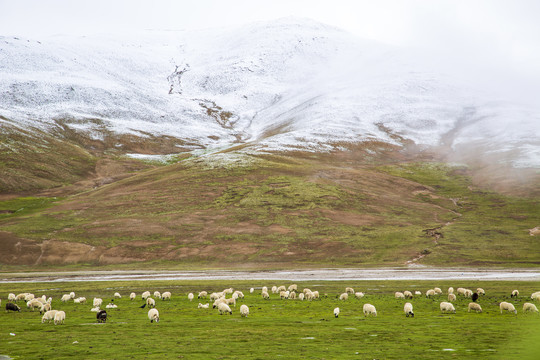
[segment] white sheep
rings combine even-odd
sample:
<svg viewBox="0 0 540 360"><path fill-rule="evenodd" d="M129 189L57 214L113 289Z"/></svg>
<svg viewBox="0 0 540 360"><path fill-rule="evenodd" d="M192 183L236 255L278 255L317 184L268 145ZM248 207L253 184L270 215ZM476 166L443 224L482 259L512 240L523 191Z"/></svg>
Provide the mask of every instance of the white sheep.
<svg viewBox="0 0 540 360"><path fill-rule="evenodd" d="M533 300L540 301L540 291L536 292L535 292L531 295L531 299Z"/></svg>
<svg viewBox="0 0 540 360"><path fill-rule="evenodd" d="M480 304L479 304L475 302L470 302L468 305L468 312L471 312L471 310L478 312L482 312L482 308L481 308Z"/></svg>
<svg viewBox="0 0 540 360"><path fill-rule="evenodd" d="M171 300L172 295L171 292L167 291L161 294L161 299L164 300Z"/></svg>
<svg viewBox="0 0 540 360"><path fill-rule="evenodd" d="M157 324L159 321L159 313L157 309L153 308L148 311L148 317L151 323L152 323L155 321Z"/></svg>
<svg viewBox="0 0 540 360"><path fill-rule="evenodd" d="M346 292L350 294L354 294L355 293L354 289L350 287L346 287L345 289L345 293Z"/></svg>
<svg viewBox="0 0 540 360"><path fill-rule="evenodd" d="M191 301L194 299L194 294L193 293L189 293L188 296L188 300Z"/></svg>
<svg viewBox="0 0 540 360"><path fill-rule="evenodd" d="M464 288L459 287L458 289L457 287L457 291L456 289L458 295L465 296L465 293L466 289Z"/></svg>
<svg viewBox="0 0 540 360"><path fill-rule="evenodd" d="M249 292L250 292L251 295L254 291L254 288L252 288L254 287L250 288Z"/></svg>
<svg viewBox="0 0 540 360"><path fill-rule="evenodd" d="M289 299L293 299L292 300L296 299L296 291L295 293L294 291L289 294Z"/></svg>
<svg viewBox="0 0 540 360"><path fill-rule="evenodd" d="M51 305L50 303L46 303L42 305L40 309L40 314L42 314L46 312L51 310Z"/></svg>
<svg viewBox="0 0 540 360"><path fill-rule="evenodd" d="M346 292L344 293L343 293L339 296L339 300L345 301L348 300L348 293Z"/></svg>
<svg viewBox="0 0 540 360"><path fill-rule="evenodd" d="M57 311L54 316L54 323L55 325L62 324L64 323L66 315L64 311Z"/></svg>
<svg viewBox="0 0 540 360"><path fill-rule="evenodd" d="M224 289L223 292L225 294L232 294L234 290L233 288L226 288L228 289Z"/></svg>
<svg viewBox="0 0 540 360"><path fill-rule="evenodd" d="M312 292L313 296L313 299L318 299L320 298L319 291L314 291Z"/></svg>
<svg viewBox="0 0 540 360"><path fill-rule="evenodd" d="M76 298L73 301L75 302L73 303L82 304L86 303L86 298L84 297L80 297Z"/></svg>
<svg viewBox="0 0 540 360"><path fill-rule="evenodd" d="M283 285L282 285L278 287L277 288L276 292L279 293L282 291L287 291L286 287Z"/></svg>
<svg viewBox="0 0 540 360"><path fill-rule="evenodd" d="M107 305L106 304L106 308L109 309L113 309L118 307L116 304L110 303Z"/></svg>
<svg viewBox="0 0 540 360"><path fill-rule="evenodd" d="M450 294L454 294L454 288L453 287L449 287L447 293Z"/></svg>
<svg viewBox="0 0 540 360"><path fill-rule="evenodd" d="M15 301L18 302L18 301L25 300L25 299L28 294L29 293L21 293L17 295L16 296Z"/></svg>
<svg viewBox="0 0 540 360"><path fill-rule="evenodd" d="M26 293L24 300L25 301L27 302L35 298L34 294L30 293Z"/></svg>
<svg viewBox="0 0 540 360"><path fill-rule="evenodd" d="M269 299L269 295L268 292L263 291L261 294L262 298L265 299Z"/></svg>
<svg viewBox="0 0 540 360"><path fill-rule="evenodd" d="M224 302L220 302L217 306L220 315L222 315L225 313L228 313L232 315L232 311L230 307L226 304Z"/></svg>
<svg viewBox="0 0 540 360"><path fill-rule="evenodd" d="M240 313L242 317L247 317L249 314L249 307L247 305L243 304L240 308Z"/></svg>
<svg viewBox="0 0 540 360"><path fill-rule="evenodd" d="M451 302L452 302L456 301L456 295L452 293L448 294L448 301Z"/></svg>
<svg viewBox="0 0 540 360"><path fill-rule="evenodd" d="M523 312L534 312L538 313L539 311L535 305L536 304L534 304L527 302L523 304Z"/></svg>
<svg viewBox="0 0 540 360"><path fill-rule="evenodd" d="M503 311L514 312L512 313L517 314L517 310L515 308L513 304L506 302L501 302L499 306L500 306L500 311L502 315Z"/></svg>
<svg viewBox="0 0 540 360"><path fill-rule="evenodd" d="M12 302L16 301L16 295L12 293L9 293L8 296L8 301Z"/></svg>
<svg viewBox="0 0 540 360"><path fill-rule="evenodd" d="M518 297L519 295L519 291L516 289L511 292L511 297Z"/></svg>
<svg viewBox="0 0 540 360"><path fill-rule="evenodd" d="M214 301L220 298L221 297L225 296L224 295L223 293L217 293L215 292L210 294L210 300L213 301Z"/></svg>
<svg viewBox="0 0 540 360"><path fill-rule="evenodd" d="M366 303L366 304L363 305L363 310L364 316L373 315L373 316L377 316L377 312L375 307L371 304Z"/></svg>
<svg viewBox="0 0 540 360"><path fill-rule="evenodd" d="M223 302L228 305L231 305L236 306L236 299L234 298L225 298Z"/></svg>
<svg viewBox="0 0 540 360"><path fill-rule="evenodd" d="M407 318L408 316L414 317L413 306L410 302L407 302L404 306L404 312Z"/></svg>
<svg viewBox="0 0 540 360"><path fill-rule="evenodd" d="M356 292L355 295L356 298L359 299L363 298L364 297L364 293L362 292Z"/></svg>
<svg viewBox="0 0 540 360"><path fill-rule="evenodd" d="M234 294L232 295L237 297L235 298L244 299L244 295L242 291L237 290L233 293Z"/></svg>
<svg viewBox="0 0 540 360"><path fill-rule="evenodd" d="M207 297L208 295L207 291L201 291L200 293L199 291L198 298L198 299L202 299Z"/></svg>
<svg viewBox="0 0 540 360"><path fill-rule="evenodd" d="M303 301L305 296L304 293L299 293L298 295L298 299L301 301Z"/></svg>
<svg viewBox="0 0 540 360"><path fill-rule="evenodd" d="M441 312L446 313L450 312L455 313L456 311L453 305L454 304L452 304L448 302L441 302L440 304L440 308Z"/></svg>
<svg viewBox="0 0 540 360"><path fill-rule="evenodd" d="M72 299L70 295L71 294L65 294L61 297L61 301L64 302L66 302Z"/></svg>
<svg viewBox="0 0 540 360"><path fill-rule="evenodd" d="M334 315L337 319L339 317L340 309L341 308L337 307L334 309Z"/></svg>
<svg viewBox="0 0 540 360"><path fill-rule="evenodd" d="M100 307L102 305L102 301L104 301L100 298L94 298L93 301L93 306L96 307Z"/></svg>
<svg viewBox="0 0 540 360"><path fill-rule="evenodd" d="M297 292L298 290L297 284L292 284L288 286L287 290L290 292L294 291Z"/></svg>
<svg viewBox="0 0 540 360"><path fill-rule="evenodd" d="M280 291L280 298L283 299L288 299L289 297L289 291Z"/></svg>
<svg viewBox="0 0 540 360"><path fill-rule="evenodd" d="M432 290L434 290L437 295L438 295L442 294L442 290L440 288L436 287Z"/></svg>
<svg viewBox="0 0 540 360"><path fill-rule="evenodd" d="M135 292L131 292L130 295L130 300L134 300L136 297L136 293Z"/></svg>
<svg viewBox="0 0 540 360"><path fill-rule="evenodd" d="M422 294L422 292L417 290L417 292L416 290L414 294L417 296L421 296Z"/></svg>
<svg viewBox="0 0 540 360"><path fill-rule="evenodd" d="M426 297L430 297L435 296L435 293L434 289L430 289L426 291Z"/></svg>
<svg viewBox="0 0 540 360"><path fill-rule="evenodd" d="M115 292L114 295L114 297L120 299L118 298L122 298L121 294L117 292Z"/></svg>
<svg viewBox="0 0 540 360"><path fill-rule="evenodd" d="M261 290L261 294L263 292L268 292L268 290L267 286L263 286Z"/></svg>
<svg viewBox="0 0 540 360"><path fill-rule="evenodd" d="M55 315L57 312L57 310L48 310L50 311L46 311L42 317L41 323L42 322L43 324L46 320L49 323L54 320Z"/></svg>
<svg viewBox="0 0 540 360"><path fill-rule="evenodd" d="M144 292L143 292L141 296L143 300L145 300L151 296L150 291L146 291Z"/></svg>
<svg viewBox="0 0 540 360"><path fill-rule="evenodd" d="M28 301L26 305L27 305L28 309L29 307L33 312L35 308L41 308L42 304L43 305L40 301L36 299L31 299L33 300Z"/></svg>
<svg viewBox="0 0 540 360"><path fill-rule="evenodd" d="M157 299L161 298L161 293L158 291L154 291L154 294L153 294L155 298L159 298Z"/></svg>
<svg viewBox="0 0 540 360"><path fill-rule="evenodd" d="M71 299L74 299L75 297L75 292L70 292L70 294L69 294Z"/></svg>
<svg viewBox="0 0 540 360"><path fill-rule="evenodd" d="M273 294L274 293L277 293L277 286L272 286L271 290Z"/></svg>
<svg viewBox="0 0 540 360"><path fill-rule="evenodd" d="M395 298L398 299L404 299L405 297L405 295L401 292L395 292Z"/></svg>
<svg viewBox="0 0 540 360"><path fill-rule="evenodd" d="M209 303L204 304L200 303L198 304L198 308L208 309L209 307Z"/></svg>
<svg viewBox="0 0 540 360"><path fill-rule="evenodd" d="M471 298L473 294L472 290L468 289L465 289L465 291L464 296L468 298Z"/></svg>
<svg viewBox="0 0 540 360"><path fill-rule="evenodd" d="M404 291L403 293L405 297L405 298L410 299L414 298L413 297L413 296L412 292L408 291Z"/></svg>
<svg viewBox="0 0 540 360"><path fill-rule="evenodd" d="M92 310L89 311L93 312L97 312L96 313L100 311L100 307L98 306L96 306L90 309Z"/></svg>
<svg viewBox="0 0 540 360"><path fill-rule="evenodd" d="M478 295L485 295L485 290L482 288L477 288L477 291L476 291Z"/></svg>
<svg viewBox="0 0 540 360"><path fill-rule="evenodd" d="M153 298L149 297L146 299L146 303L150 308L154 308L155 306L155 300Z"/></svg>

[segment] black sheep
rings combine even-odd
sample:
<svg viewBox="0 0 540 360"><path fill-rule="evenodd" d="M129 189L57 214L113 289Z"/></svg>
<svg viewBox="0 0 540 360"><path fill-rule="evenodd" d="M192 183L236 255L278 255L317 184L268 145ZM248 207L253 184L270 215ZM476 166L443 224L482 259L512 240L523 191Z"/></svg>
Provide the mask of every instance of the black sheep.
<svg viewBox="0 0 540 360"><path fill-rule="evenodd" d="M475 302L477 301L475 300L477 300L479 296L477 292L476 292L472 294L472 301Z"/></svg>
<svg viewBox="0 0 540 360"><path fill-rule="evenodd" d="M107 318L107 312L105 310L101 310L97 313L96 317L98 322L102 323L106 322Z"/></svg>
<svg viewBox="0 0 540 360"><path fill-rule="evenodd" d="M13 303L9 302L7 303L6 304L6 311L16 311L20 312L20 307Z"/></svg>

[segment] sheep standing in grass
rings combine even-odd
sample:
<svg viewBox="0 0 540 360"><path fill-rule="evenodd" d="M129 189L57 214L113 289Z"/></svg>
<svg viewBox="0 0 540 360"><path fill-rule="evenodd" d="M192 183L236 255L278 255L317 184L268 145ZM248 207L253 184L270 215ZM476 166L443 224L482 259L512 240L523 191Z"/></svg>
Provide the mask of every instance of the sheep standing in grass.
<svg viewBox="0 0 540 360"><path fill-rule="evenodd" d="M440 288L436 287L433 289L435 292L435 294L440 295L442 294L442 290Z"/></svg>
<svg viewBox="0 0 540 360"><path fill-rule="evenodd" d="M277 294L277 286L272 286L271 291L271 292L275 294L276 292Z"/></svg>
<svg viewBox="0 0 540 360"><path fill-rule="evenodd" d="M41 323L45 323L46 320L49 324L52 321L54 321L55 315L57 312L57 310L48 310L50 311L46 311L42 317Z"/></svg>
<svg viewBox="0 0 540 360"><path fill-rule="evenodd" d="M149 291L144 291L146 292L143 292L141 296L143 300L145 300L151 296L151 295Z"/></svg>
<svg viewBox="0 0 540 360"><path fill-rule="evenodd" d="M240 308L240 313L242 317L247 317L249 314L249 307L247 305L243 304Z"/></svg>
<svg viewBox="0 0 540 360"><path fill-rule="evenodd" d="M289 292L287 291L281 291L280 294L280 298L283 299L288 299L289 297Z"/></svg>
<svg viewBox="0 0 540 360"><path fill-rule="evenodd" d="M69 294L64 294L61 298L61 300L62 302L66 302L70 300L71 300L71 296Z"/></svg>
<svg viewBox="0 0 540 360"><path fill-rule="evenodd" d="M512 298L515 297L517 298L519 295L519 291L516 289L511 292L511 296Z"/></svg>
<svg viewBox="0 0 540 360"><path fill-rule="evenodd" d="M40 314L42 314L46 312L46 311L50 311L51 309L51 304L49 303L44 303L46 304L42 304L40 308Z"/></svg>
<svg viewBox="0 0 540 360"><path fill-rule="evenodd" d="M153 308L155 307L155 300L153 298L149 297L146 300L146 305L148 305L148 307Z"/></svg>
<svg viewBox="0 0 540 360"><path fill-rule="evenodd" d="M408 291L404 291L403 293L405 298L410 299L414 298L413 297L413 296L412 292Z"/></svg>
<svg viewBox="0 0 540 360"><path fill-rule="evenodd" d="M404 299L405 297L405 295L401 292L395 292L395 298L398 299Z"/></svg>
<svg viewBox="0 0 540 360"><path fill-rule="evenodd" d="M517 310L515 308L513 304L506 302L501 302L499 306L500 306L500 311L502 315L503 311L514 312L512 313L517 314Z"/></svg>
<svg viewBox="0 0 540 360"><path fill-rule="evenodd" d="M94 298L93 301L93 306L96 307L100 307L102 305L102 301L104 301L100 298Z"/></svg>
<svg viewBox="0 0 540 360"><path fill-rule="evenodd" d="M157 324L159 321L159 313L157 309L153 308L148 311L148 317L151 323L152 323L155 321Z"/></svg>
<svg viewBox="0 0 540 360"><path fill-rule="evenodd" d="M475 302L470 302L468 306L468 312L474 311L477 312L482 312L482 308L481 308L480 304L479 304Z"/></svg>
<svg viewBox="0 0 540 360"><path fill-rule="evenodd" d="M536 292L531 295L531 299L533 300L540 301L540 291L538 292Z"/></svg>
<svg viewBox="0 0 540 360"><path fill-rule="evenodd" d="M228 313L232 315L232 311L230 307L226 304L222 302L220 302L217 306L220 315L222 315L225 313Z"/></svg>
<svg viewBox="0 0 540 360"><path fill-rule="evenodd" d="M17 301L16 300L16 295L12 293L9 293L8 296L8 301L13 302Z"/></svg>
<svg viewBox="0 0 540 360"><path fill-rule="evenodd" d="M356 292L355 295L356 298L359 299L363 298L364 297L364 293L362 292Z"/></svg>
<svg viewBox="0 0 540 360"><path fill-rule="evenodd" d="M136 298L136 294L135 292L131 292L130 295L130 299L131 301L135 299Z"/></svg>
<svg viewBox="0 0 540 360"><path fill-rule="evenodd" d="M454 304L452 304L448 302L441 302L440 304L440 308L441 312L446 313L450 312L455 313L456 311L453 305Z"/></svg>
<svg viewBox="0 0 540 360"><path fill-rule="evenodd" d="M465 293L466 289L464 288L459 287L456 291L457 291L457 295L465 296Z"/></svg>
<svg viewBox="0 0 540 360"><path fill-rule="evenodd" d="M208 295L207 291L201 291L200 293L199 291L198 298L199 299L203 299L203 298L205 299Z"/></svg>
<svg viewBox="0 0 540 360"><path fill-rule="evenodd" d="M64 324L65 319L66 315L64 311L57 311L55 315L54 316L54 324L56 325L60 324Z"/></svg>
<svg viewBox="0 0 540 360"><path fill-rule="evenodd" d="M250 294L252 294L254 292L254 288L253 287L249 289Z"/></svg>
<svg viewBox="0 0 540 360"><path fill-rule="evenodd" d="M454 288L453 287L449 287L447 291L448 294L453 294L454 292Z"/></svg>
<svg viewBox="0 0 540 360"><path fill-rule="evenodd" d="M200 303L198 304L198 308L208 309L209 307L209 303L204 304Z"/></svg>
<svg viewBox="0 0 540 360"><path fill-rule="evenodd" d="M171 292L167 291L161 294L161 299L164 300L171 300L171 296L172 296Z"/></svg>
<svg viewBox="0 0 540 360"><path fill-rule="evenodd" d="M298 295L298 299L301 301L303 301L305 296L304 293L299 293Z"/></svg>
<svg viewBox="0 0 540 360"><path fill-rule="evenodd" d="M426 291L426 297L430 297L435 296L435 291L432 289L430 289Z"/></svg>
<svg viewBox="0 0 540 360"><path fill-rule="evenodd" d="M535 305L535 304L530 303L526 302L523 306L523 312L534 312L538 313L539 311Z"/></svg>
<svg viewBox="0 0 540 360"><path fill-rule="evenodd" d="M154 294L153 294L155 298L159 298L157 299L161 298L161 293L158 291L154 291Z"/></svg>
<svg viewBox="0 0 540 360"><path fill-rule="evenodd" d="M264 290L261 294L262 298L266 300L267 299L269 299L269 295L268 292L264 292Z"/></svg>
<svg viewBox="0 0 540 360"><path fill-rule="evenodd" d="M14 303L8 302L5 307L6 308L6 312L13 311L14 311L20 312L20 307Z"/></svg>
<svg viewBox="0 0 540 360"><path fill-rule="evenodd" d="M482 288L477 288L477 291L475 291L479 294L478 295L482 296L480 295L485 295L485 290Z"/></svg>
<svg viewBox="0 0 540 360"><path fill-rule="evenodd" d="M312 292L313 296L313 299L320 299L319 291L314 291Z"/></svg>
<svg viewBox="0 0 540 360"><path fill-rule="evenodd" d="M413 306L410 302L407 302L404 306L404 312L407 318L408 316L414 317Z"/></svg>
<svg viewBox="0 0 540 360"><path fill-rule="evenodd" d="M194 294L193 293L189 293L188 296L188 300L191 302L194 298Z"/></svg>
<svg viewBox="0 0 540 360"><path fill-rule="evenodd" d="M261 294L263 292L268 292L268 290L267 286L263 286L261 290Z"/></svg>
<svg viewBox="0 0 540 360"><path fill-rule="evenodd" d="M343 293L339 296L339 300L345 301L348 300L348 293L346 292L344 293Z"/></svg>
<svg viewBox="0 0 540 360"><path fill-rule="evenodd" d="M456 295L452 293L448 294L448 301L451 302L452 302L456 301Z"/></svg>
<svg viewBox="0 0 540 360"><path fill-rule="evenodd" d="M336 307L334 310L334 315L337 319L339 316L340 311L339 307Z"/></svg>
<svg viewBox="0 0 540 360"><path fill-rule="evenodd" d="M422 294L422 292L417 290L417 292L416 290L414 294L417 296L421 296Z"/></svg>
<svg viewBox="0 0 540 360"><path fill-rule="evenodd" d="M297 292L298 290L297 284L292 284L286 289L290 292L294 291Z"/></svg>
<svg viewBox="0 0 540 360"><path fill-rule="evenodd" d="M114 297L119 299L120 298L122 297L120 293L116 292L114 293Z"/></svg>
<svg viewBox="0 0 540 360"><path fill-rule="evenodd" d="M376 308L371 304L367 304L367 303L363 305L363 310L364 316L366 316L371 315L376 317L377 315L377 313Z"/></svg>
<svg viewBox="0 0 540 360"><path fill-rule="evenodd" d="M40 309L43 304L40 301L36 299L33 299L27 302L27 307L34 311L34 309L39 307Z"/></svg>
<svg viewBox="0 0 540 360"><path fill-rule="evenodd" d="M96 307L91 308L90 312L91 311L92 312L96 312L96 313L100 311L100 307L98 306Z"/></svg>
<svg viewBox="0 0 540 360"><path fill-rule="evenodd" d="M71 299L74 299L75 297L75 293L74 292L70 292L70 294L69 294Z"/></svg>
<svg viewBox="0 0 540 360"><path fill-rule="evenodd" d="M107 319L107 312L105 310L101 310L96 314L96 318L98 322L99 323L105 323Z"/></svg>
<svg viewBox="0 0 540 360"><path fill-rule="evenodd" d="M350 294L354 294L355 293L354 289L350 287L346 287L345 292Z"/></svg>

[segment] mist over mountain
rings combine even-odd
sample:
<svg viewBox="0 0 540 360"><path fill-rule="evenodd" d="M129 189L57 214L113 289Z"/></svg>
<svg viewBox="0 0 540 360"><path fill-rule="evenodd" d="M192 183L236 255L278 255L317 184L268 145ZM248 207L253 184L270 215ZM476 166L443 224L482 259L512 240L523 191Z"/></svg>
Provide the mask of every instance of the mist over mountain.
<svg viewBox="0 0 540 360"><path fill-rule="evenodd" d="M99 140L108 134L129 134L137 136L166 136L180 139L182 150L205 149L209 152L243 144L242 152L302 150L315 152L346 148L351 144L367 141L380 141L399 146L414 144L420 148L433 147L451 155L453 161L476 154L517 167L540 167L540 111L537 106L504 96L505 92L480 86L460 70L408 49L397 48L358 38L342 30L306 19L287 18L269 22L261 22L239 27L198 31L150 31L119 36L58 36L39 39L0 37L0 122L24 129L37 128L47 132L60 125Z"/></svg>

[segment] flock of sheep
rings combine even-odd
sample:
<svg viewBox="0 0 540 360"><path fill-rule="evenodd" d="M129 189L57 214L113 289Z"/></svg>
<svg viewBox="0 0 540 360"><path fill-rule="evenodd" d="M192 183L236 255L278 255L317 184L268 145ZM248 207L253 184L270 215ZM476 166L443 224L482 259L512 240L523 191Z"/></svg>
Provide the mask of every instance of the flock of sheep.
<svg viewBox="0 0 540 360"><path fill-rule="evenodd" d="M22 293L17 295L10 293L5 307L6 312L22 310L17 303L24 301L30 310L38 309L42 315L41 323L52 322L56 325L63 324L66 318L66 312L52 309L52 298L45 295L37 297L30 293ZM200 291L196 297L202 301L208 299L212 302L212 308L216 309L220 315L233 313L231 306L236 307L236 303L244 298L242 291L227 288L220 292L214 292L210 294L206 291ZM486 294L482 288L477 288L475 292L469 289L448 287L446 301L442 301L439 306L442 313L455 313L456 309L452 303L456 301L458 295L472 300L468 305L468 312L482 312L482 306L476 301ZM321 297L318 291L311 291L308 287L299 292L296 283L287 287L283 286L273 286L270 290L272 294L277 294L280 299L293 299L311 301L317 300ZM172 294L168 291L162 293L155 291L152 295L148 290L140 294L144 303L141 308L149 307L147 315L151 323L157 323L160 319L158 310L156 306L156 298L165 301L171 300ZM102 298L94 298L92 304L91 312L96 312L96 318L98 322L106 322L107 318L106 309L118 308L113 299L102 309L103 302ZM342 301L347 301L350 295L362 300L364 293L360 292L355 292L353 288L347 286L344 292L335 297ZM62 296L60 300L64 303L71 301L77 304L86 304L86 297L76 297L74 292ZM394 293L396 299L412 299L423 294L419 291L406 291L402 292L398 291ZM377 311L374 305L365 302L363 306L363 316L377 316ZM499 305L500 312L511 312L517 315L517 311L512 303L501 301ZM426 291L425 296L429 298L439 298L444 295L440 288L436 287ZM411 302L406 302L403 309L406 317L414 317L413 306ZM526 301L523 306L523 312L539 312L535 304ZM249 308L246 304L242 304L239 309L240 317L247 317L249 313ZM263 299L270 299L270 293L267 287L263 286L260 293ZM198 309L210 309L210 302L204 304L199 302ZM531 295L532 301L540 301L540 291ZM187 295L188 301L192 302L195 297L194 292ZM133 292L128 296L133 302L138 296ZM336 307L334 311L334 316L339 318L340 308ZM519 290L512 290L511 297L519 296ZM123 297L117 292L112 296L117 299ZM254 288L250 288L250 293L254 293Z"/></svg>

